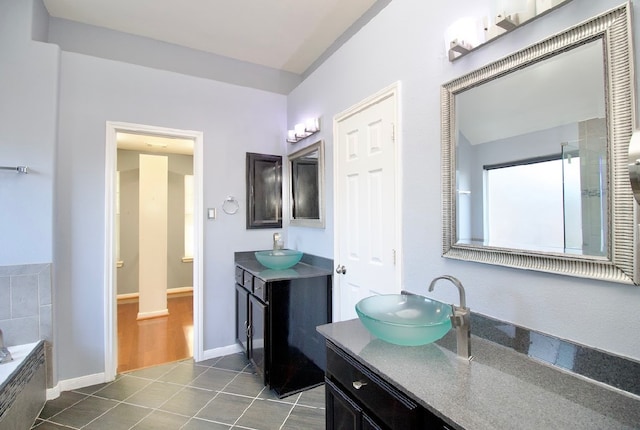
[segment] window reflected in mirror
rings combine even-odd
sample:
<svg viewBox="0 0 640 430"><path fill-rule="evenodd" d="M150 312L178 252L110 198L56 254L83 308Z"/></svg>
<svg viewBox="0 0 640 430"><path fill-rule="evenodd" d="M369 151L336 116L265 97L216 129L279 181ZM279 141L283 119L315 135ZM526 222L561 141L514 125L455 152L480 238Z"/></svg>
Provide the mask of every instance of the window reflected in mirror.
<svg viewBox="0 0 640 430"><path fill-rule="evenodd" d="M324 228L325 224L324 217L324 199L323 195L324 169L324 145L321 140L288 156L290 177L289 176L291 205L290 212L290 224L296 226L315 227Z"/></svg>

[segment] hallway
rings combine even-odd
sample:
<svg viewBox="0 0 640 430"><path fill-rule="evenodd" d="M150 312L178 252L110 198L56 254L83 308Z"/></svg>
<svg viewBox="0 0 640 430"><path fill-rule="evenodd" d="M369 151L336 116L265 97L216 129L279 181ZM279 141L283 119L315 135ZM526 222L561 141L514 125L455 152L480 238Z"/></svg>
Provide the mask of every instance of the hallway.
<svg viewBox="0 0 640 430"><path fill-rule="evenodd" d="M137 320L138 302L118 303L118 363L117 372L120 373L185 359L193 356L193 294L174 297L169 296L167 300L169 315L150 319Z"/></svg>

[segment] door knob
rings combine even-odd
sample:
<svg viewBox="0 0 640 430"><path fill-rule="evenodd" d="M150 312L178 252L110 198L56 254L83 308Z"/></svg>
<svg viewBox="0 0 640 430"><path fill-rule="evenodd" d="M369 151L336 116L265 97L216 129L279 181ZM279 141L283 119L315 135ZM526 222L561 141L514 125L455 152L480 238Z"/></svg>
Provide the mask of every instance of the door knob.
<svg viewBox="0 0 640 430"><path fill-rule="evenodd" d="M346 274L346 267L343 265L338 265L336 269L336 273L341 274Z"/></svg>

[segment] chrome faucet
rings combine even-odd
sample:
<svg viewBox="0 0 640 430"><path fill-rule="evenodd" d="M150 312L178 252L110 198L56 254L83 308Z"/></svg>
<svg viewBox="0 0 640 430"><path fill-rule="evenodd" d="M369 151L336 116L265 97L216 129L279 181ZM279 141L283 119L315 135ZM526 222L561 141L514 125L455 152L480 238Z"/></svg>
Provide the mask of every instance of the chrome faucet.
<svg viewBox="0 0 640 430"><path fill-rule="evenodd" d="M0 328L0 364L8 362L13 360L13 359L9 350L4 345L2 330Z"/></svg>
<svg viewBox="0 0 640 430"><path fill-rule="evenodd" d="M456 306L452 304L453 315L451 317L452 326L456 329L457 355L470 361L472 359L470 341L470 310L466 306L465 290L461 282L455 277L448 275L443 275L433 279L430 284L428 290L430 293L434 290L436 282L442 279L449 281L459 289L460 299L460 306Z"/></svg>
<svg viewBox="0 0 640 430"><path fill-rule="evenodd" d="M273 250L279 250L284 248L284 243L281 237L280 233L274 233L273 236Z"/></svg>

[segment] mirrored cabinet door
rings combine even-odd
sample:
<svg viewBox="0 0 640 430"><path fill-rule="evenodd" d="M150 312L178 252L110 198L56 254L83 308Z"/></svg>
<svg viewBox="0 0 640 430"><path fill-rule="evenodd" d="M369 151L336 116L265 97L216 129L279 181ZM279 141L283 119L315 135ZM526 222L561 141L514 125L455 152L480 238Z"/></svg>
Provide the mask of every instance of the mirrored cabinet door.
<svg viewBox="0 0 640 430"><path fill-rule="evenodd" d="M325 228L324 183L324 141L319 141L288 156L290 199L290 224L296 226Z"/></svg>
<svg viewBox="0 0 640 430"><path fill-rule="evenodd" d="M247 198L247 229L268 228L282 228L282 156L251 153L247 153L246 158L247 188L246 192Z"/></svg>

